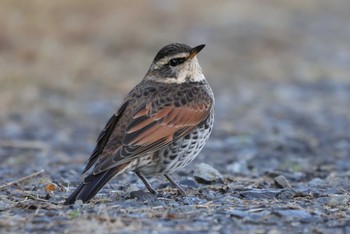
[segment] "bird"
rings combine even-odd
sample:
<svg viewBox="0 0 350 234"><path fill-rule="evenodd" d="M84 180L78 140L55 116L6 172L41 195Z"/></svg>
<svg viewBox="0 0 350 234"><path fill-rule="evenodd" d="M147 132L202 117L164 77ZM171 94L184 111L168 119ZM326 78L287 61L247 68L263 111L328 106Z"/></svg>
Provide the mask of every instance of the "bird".
<svg viewBox="0 0 350 234"><path fill-rule="evenodd" d="M215 101L213 92L203 73L196 56L205 46L204 44L193 47L180 43L173 43L163 47L156 55L144 78L130 91L118 109L111 117L98 137L96 146L92 153L82 174L88 174L70 196L65 200L64 205L72 205L79 199L84 203L93 198L104 185L113 178L127 171L133 171L143 182L150 193L157 195L157 191L151 186L145 177L163 174L178 191L179 195L186 196L186 192L175 180L170 174L179 168L185 167L200 153L207 141L212 131L214 119L214 109Z"/></svg>

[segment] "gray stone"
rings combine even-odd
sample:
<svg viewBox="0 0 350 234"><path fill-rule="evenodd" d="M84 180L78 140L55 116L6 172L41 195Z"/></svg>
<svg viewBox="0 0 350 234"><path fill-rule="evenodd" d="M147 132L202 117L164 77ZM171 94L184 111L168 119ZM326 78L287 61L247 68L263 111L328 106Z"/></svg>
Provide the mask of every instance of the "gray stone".
<svg viewBox="0 0 350 234"><path fill-rule="evenodd" d="M317 187L325 184L325 181L319 178L316 178L312 179L311 182L310 180L308 184L310 185L308 186Z"/></svg>
<svg viewBox="0 0 350 234"><path fill-rule="evenodd" d="M222 180L222 176L220 172L211 166L207 164L203 163L199 163L201 164L196 165L194 169L194 176L195 180L199 183L202 183L209 184L213 182L220 181Z"/></svg>
<svg viewBox="0 0 350 234"><path fill-rule="evenodd" d="M290 186L289 182L285 176L281 175L280 175L276 177L275 176L274 181L277 187L282 188L291 188L291 184Z"/></svg>
<svg viewBox="0 0 350 234"><path fill-rule="evenodd" d="M350 196L348 195L343 195L334 194L330 195L328 202L327 200L327 205L331 207L338 207L343 208L341 207L347 208L350 202Z"/></svg>

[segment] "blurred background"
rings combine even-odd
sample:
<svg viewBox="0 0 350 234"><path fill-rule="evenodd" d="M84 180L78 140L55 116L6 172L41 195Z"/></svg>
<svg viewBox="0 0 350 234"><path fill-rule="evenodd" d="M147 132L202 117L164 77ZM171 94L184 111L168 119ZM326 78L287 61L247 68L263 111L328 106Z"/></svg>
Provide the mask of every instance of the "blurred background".
<svg viewBox="0 0 350 234"><path fill-rule="evenodd" d="M349 160L350 138L350 23L350 2L346 0L300 0L170 1L157 0L149 1L89 1L1 0L0 8L0 161L9 168L23 168L22 172L10 170L8 176L43 168L51 170L53 174L56 167L63 169L68 165L74 165L81 169L94 146L97 135L129 90L142 79L158 50L169 43L180 42L194 46L204 43L208 46L200 53L199 60L204 72L216 95L216 122L215 129L201 160L209 158L221 171L228 173L252 173L275 168L305 170L319 160L319 166L338 158L340 167Z"/></svg>
<svg viewBox="0 0 350 234"><path fill-rule="evenodd" d="M133 230L143 233L159 230L174 232L209 230L224 233L233 230L244 233L349 233L350 173L350 0L274 0L180 1L158 0L143 1L71 0L0 0L0 230L18 233L35 232L102 233ZM216 118L213 133L200 155L187 167L173 174L191 196L186 198L177 198L162 176L149 178L152 186L162 191L165 197L161 199L133 197L132 192L144 189L142 182L131 172L125 173L105 186L94 200L97 204L71 209L60 205L81 179L81 172L95 145L96 138L109 118L116 110L125 96L145 75L156 53L164 46L177 41L192 46L207 44L198 57L204 73L216 96ZM194 167L205 161L223 174L224 181L208 185L197 183L194 178ZM29 175L35 176L15 186L5 185ZM202 170L205 177L211 170Z"/></svg>

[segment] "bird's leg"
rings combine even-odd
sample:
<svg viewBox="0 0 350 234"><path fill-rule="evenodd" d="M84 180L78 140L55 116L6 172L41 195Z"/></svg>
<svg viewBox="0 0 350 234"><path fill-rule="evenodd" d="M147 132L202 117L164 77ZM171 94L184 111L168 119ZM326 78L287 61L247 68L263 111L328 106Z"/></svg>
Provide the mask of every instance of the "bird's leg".
<svg viewBox="0 0 350 234"><path fill-rule="evenodd" d="M152 188L152 187L145 177L141 172L137 171L135 171L135 172L139 178L140 178L147 188L152 194L156 195L159 193L156 190Z"/></svg>
<svg viewBox="0 0 350 234"><path fill-rule="evenodd" d="M182 189L180 185L176 182L174 178L168 174L164 174L164 175L171 183L172 184L176 187L179 193L183 196L187 196L186 192Z"/></svg>

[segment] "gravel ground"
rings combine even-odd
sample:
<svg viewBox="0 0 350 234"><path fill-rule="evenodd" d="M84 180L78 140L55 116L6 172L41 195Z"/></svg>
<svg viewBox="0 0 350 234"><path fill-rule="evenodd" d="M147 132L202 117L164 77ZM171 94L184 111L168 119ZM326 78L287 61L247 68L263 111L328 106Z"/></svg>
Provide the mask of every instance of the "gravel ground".
<svg viewBox="0 0 350 234"><path fill-rule="evenodd" d="M0 9L0 170L0 233L131 233L197 233L201 232L220 233L350 233L350 90L349 1L306 1L223 1L219 3L153 1L146 3L140 1L92 2L64 0L56 3L44 1L4 1ZM162 177L154 177L149 180L159 192L158 198L148 193L141 181L131 172L113 179L90 203L61 206L64 200L80 182L82 171L100 130L126 94L144 75L153 57L160 47L174 41L184 42L193 45L206 43L207 47L199 57L203 69L216 94L216 120L212 136L201 154L191 165L173 174L186 190L188 197L180 197L174 188Z"/></svg>

